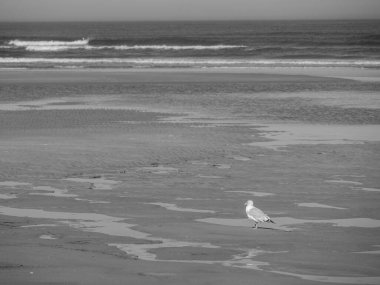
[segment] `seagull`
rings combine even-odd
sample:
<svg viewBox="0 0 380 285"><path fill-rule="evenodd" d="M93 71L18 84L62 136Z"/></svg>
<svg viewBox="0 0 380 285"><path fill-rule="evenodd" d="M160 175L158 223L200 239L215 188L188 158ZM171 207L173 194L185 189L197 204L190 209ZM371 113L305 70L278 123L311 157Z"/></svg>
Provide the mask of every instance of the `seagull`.
<svg viewBox="0 0 380 285"><path fill-rule="evenodd" d="M245 203L246 207L246 213L248 218L253 220L255 223L254 228L257 229L257 224L260 222L269 222L274 223L274 221L267 215L261 210L253 206L253 201L251 200L249 200Z"/></svg>

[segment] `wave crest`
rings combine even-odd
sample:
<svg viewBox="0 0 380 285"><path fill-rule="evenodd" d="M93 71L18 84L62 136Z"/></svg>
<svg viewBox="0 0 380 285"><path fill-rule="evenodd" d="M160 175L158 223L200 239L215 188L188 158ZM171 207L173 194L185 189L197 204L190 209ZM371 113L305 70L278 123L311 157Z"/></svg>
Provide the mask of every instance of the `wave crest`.
<svg viewBox="0 0 380 285"><path fill-rule="evenodd" d="M244 59L203 58L26 58L0 57L0 68L2 64L60 64L64 65L71 64L78 65L76 64L97 65L106 66L110 65L133 66L144 66L148 67L155 66L176 67L181 66L186 67L190 66L195 67L258 67L262 66L295 67L367 67L380 68L380 60L315 60L311 59L307 60L299 60L271 59L266 60Z"/></svg>
<svg viewBox="0 0 380 285"><path fill-rule="evenodd" d="M80 40L68 41L33 41L17 40L19 39L9 41L8 45L11 45L19 47L38 46L79 46L88 45L90 39L86 39L84 38Z"/></svg>
<svg viewBox="0 0 380 285"><path fill-rule="evenodd" d="M44 41L32 40L28 41L15 39L8 42L9 47L24 48L28 51L43 52L56 52L75 49L96 50L112 49L115 50L217 50L228 49L245 48L248 46L240 45L225 45L223 44L213 45L145 45L91 45L89 39L84 38L80 40L68 41Z"/></svg>

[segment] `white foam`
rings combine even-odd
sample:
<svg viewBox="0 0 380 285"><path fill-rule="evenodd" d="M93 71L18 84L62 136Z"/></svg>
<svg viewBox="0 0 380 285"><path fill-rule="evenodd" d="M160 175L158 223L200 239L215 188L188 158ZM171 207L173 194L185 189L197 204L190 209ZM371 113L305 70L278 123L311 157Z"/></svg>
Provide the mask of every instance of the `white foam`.
<svg viewBox="0 0 380 285"><path fill-rule="evenodd" d="M88 46L89 40L90 39L84 39L72 41L40 41L36 40L32 41L19 40L15 39L17 40L12 40L8 42L9 45L15 47L22 47L29 51L60 51L64 50L73 49L83 48L87 46Z"/></svg>
<svg viewBox="0 0 380 285"><path fill-rule="evenodd" d="M217 45L109 45L95 46L89 44L89 39L84 39L72 41L37 41L39 40L29 41L19 40L15 39L8 42L8 46L4 46L5 48L20 47L24 48L29 51L50 52L61 51L73 49L100 50L106 49L121 50L216 50L231 49L244 48L247 46L241 45L225 45L221 44Z"/></svg>
<svg viewBox="0 0 380 285"><path fill-rule="evenodd" d="M247 46L241 45L120 45L118 46L94 46L94 48L105 49L129 50L144 50L148 49L157 50L216 50L229 49L244 48Z"/></svg>
<svg viewBox="0 0 380 285"><path fill-rule="evenodd" d="M53 46L57 46L76 45L86 45L89 43L89 39L84 39L84 38L80 40L70 41L40 41L36 40L32 41L18 40L10 40L8 44L16 46L20 46L22 47L34 45L32 46L48 46L46 45Z"/></svg>

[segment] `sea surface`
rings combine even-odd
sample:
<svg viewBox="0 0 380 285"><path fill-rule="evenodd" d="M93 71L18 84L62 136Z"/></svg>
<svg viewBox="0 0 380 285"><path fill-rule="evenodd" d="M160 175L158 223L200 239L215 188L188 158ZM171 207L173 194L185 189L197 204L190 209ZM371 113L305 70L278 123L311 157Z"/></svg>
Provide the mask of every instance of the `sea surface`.
<svg viewBox="0 0 380 285"><path fill-rule="evenodd" d="M380 68L380 21L248 21L226 22L105 22L69 23L0 23L0 68L18 67L41 68L101 68L120 67L124 68L157 67L218 67L297 66Z"/></svg>

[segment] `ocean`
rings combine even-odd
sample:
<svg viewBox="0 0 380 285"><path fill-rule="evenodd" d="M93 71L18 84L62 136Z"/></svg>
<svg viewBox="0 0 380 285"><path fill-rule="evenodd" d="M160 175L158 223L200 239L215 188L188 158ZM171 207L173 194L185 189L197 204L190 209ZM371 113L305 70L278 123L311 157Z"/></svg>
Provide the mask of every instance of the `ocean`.
<svg viewBox="0 0 380 285"><path fill-rule="evenodd" d="M225 22L110 22L62 23L0 23L0 68L145 68L164 67L168 68L183 67L258 67L262 66L299 67L337 67L380 68L380 21L247 21Z"/></svg>

